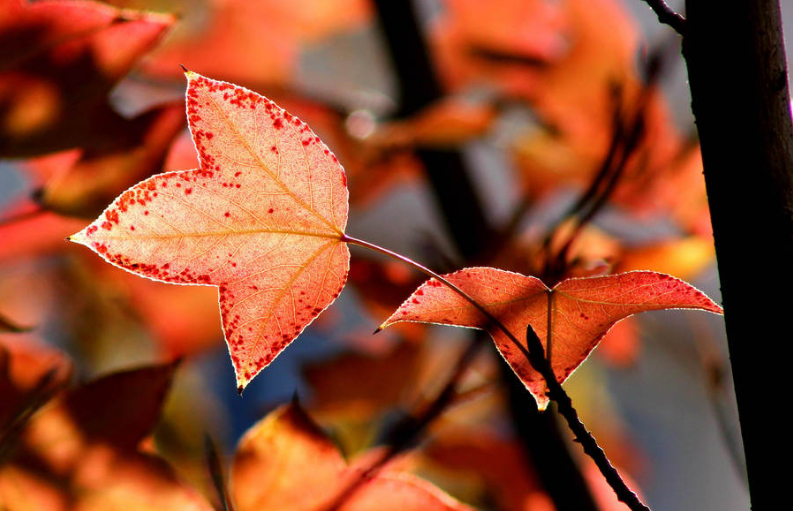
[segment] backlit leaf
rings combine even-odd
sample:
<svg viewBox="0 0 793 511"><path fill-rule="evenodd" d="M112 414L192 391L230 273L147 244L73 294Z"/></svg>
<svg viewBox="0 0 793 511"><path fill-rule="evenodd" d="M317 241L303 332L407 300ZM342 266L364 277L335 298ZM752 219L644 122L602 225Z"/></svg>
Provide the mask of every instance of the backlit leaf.
<svg viewBox="0 0 793 511"><path fill-rule="evenodd" d="M0 467L0 508L12 511L39 510L44 511L79 510L138 509L170 511L208 511L212 509L196 491L182 484L169 466L160 459L141 452L138 445L158 421L163 401L173 376L174 364L168 364L115 373L93 381L54 400L33 417L23 430L12 458Z"/></svg>
<svg viewBox="0 0 793 511"><path fill-rule="evenodd" d="M292 403L273 412L247 432L240 442L232 464L230 479L231 494L235 500L238 511L270 510L275 511L312 511L326 508L352 483L361 476L366 462L348 465L337 448L298 405ZM365 482L337 508L341 511L435 511L472 510L430 484L410 474L385 468L380 473Z"/></svg>
<svg viewBox="0 0 793 511"><path fill-rule="evenodd" d="M445 277L481 304L495 317L525 346L526 325L531 325L543 344L558 381L563 382L584 360L616 322L638 312L666 309L698 309L720 314L723 310L704 294L685 282L664 274L641 271L604 276L566 279L550 289L538 278L491 268L478 267L461 270ZM523 354L502 331L488 324L487 318L469 302L436 280L431 279L418 288L381 327L400 321L425 322L484 329L490 333L501 353L543 409L547 406L546 386L542 376L533 369Z"/></svg>
<svg viewBox="0 0 793 511"><path fill-rule="evenodd" d="M343 169L335 157L308 126L267 99L246 89L188 72L187 107L189 125L200 159L200 169L165 173L143 181L118 197L97 220L70 239L85 245L115 265L142 276L167 282L218 286L222 323L240 391L337 297L346 280L350 254L343 240L348 210L346 181Z"/></svg>

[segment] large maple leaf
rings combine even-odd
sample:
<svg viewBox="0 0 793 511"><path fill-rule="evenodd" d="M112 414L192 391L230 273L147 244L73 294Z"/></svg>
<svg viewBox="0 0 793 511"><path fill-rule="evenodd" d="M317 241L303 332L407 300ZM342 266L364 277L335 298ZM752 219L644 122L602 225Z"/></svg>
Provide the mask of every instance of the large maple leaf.
<svg viewBox="0 0 793 511"><path fill-rule="evenodd" d="M639 312L666 309L698 309L720 314L723 310L705 294L679 279L655 272L640 271L604 276L566 279L550 289L538 278L497 269L480 267L464 269L443 277L475 300L526 348L524 337L527 325L531 325L542 343L558 381L563 382L584 360L617 321ZM381 329L400 321L424 322L484 329L490 333L502 355L535 398L541 410L548 405L545 378L532 368L523 351L496 325L476 307L454 290L432 278L417 289L383 324Z"/></svg>
<svg viewBox="0 0 793 511"><path fill-rule="evenodd" d="M346 280L349 266L349 250L343 241L348 212L348 195L344 171L337 159L304 123L267 99L244 88L213 80L188 71L187 106L188 122L200 160L200 169L160 174L141 182L120 195L96 221L69 239L84 244L115 265L142 276L166 282L217 286L224 332L236 373L240 393L259 371L271 362L304 328L338 296Z"/></svg>

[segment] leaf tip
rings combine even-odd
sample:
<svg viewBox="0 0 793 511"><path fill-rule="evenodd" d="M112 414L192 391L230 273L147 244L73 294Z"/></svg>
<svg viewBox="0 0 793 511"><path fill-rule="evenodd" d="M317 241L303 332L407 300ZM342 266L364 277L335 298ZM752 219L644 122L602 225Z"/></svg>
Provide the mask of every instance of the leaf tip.
<svg viewBox="0 0 793 511"><path fill-rule="evenodd" d="M185 66L182 63L178 65L182 68L186 78L189 81L199 76L196 72L190 70Z"/></svg>
<svg viewBox="0 0 793 511"><path fill-rule="evenodd" d="M83 233L85 231L80 231L80 232L70 235L64 238L64 241L71 242L83 245L85 245L84 237L85 237Z"/></svg>

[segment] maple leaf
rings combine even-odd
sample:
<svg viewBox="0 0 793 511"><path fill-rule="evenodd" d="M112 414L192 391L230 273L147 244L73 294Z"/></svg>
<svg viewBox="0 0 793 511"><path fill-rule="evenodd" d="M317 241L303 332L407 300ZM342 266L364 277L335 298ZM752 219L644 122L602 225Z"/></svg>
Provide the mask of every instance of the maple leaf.
<svg viewBox="0 0 793 511"><path fill-rule="evenodd" d="M304 123L265 98L244 88L188 72L187 104L188 122L199 157L200 169L159 174L142 182L123 193L93 223L69 239L86 246L119 267L145 277L172 283L217 286L224 332L236 373L240 393L255 375L271 362L314 318L335 300L345 283L349 267L349 250L343 241L348 212L348 195L344 171L337 159Z"/></svg>
<svg viewBox="0 0 793 511"><path fill-rule="evenodd" d="M538 278L492 268L477 267L465 269L443 276L480 304L525 346L522 334L530 324L542 343L558 381L563 382L584 360L616 322L638 312L666 309L698 309L720 314L723 310L703 293L692 286L671 276L654 272L640 271L605 276L565 279L550 289ZM523 353L512 340L478 309L456 292L434 278L422 284L383 324L381 329L400 321L425 322L484 329L492 336L500 352L535 398L540 409L547 407L546 385L542 376L533 369Z"/></svg>
<svg viewBox="0 0 793 511"><path fill-rule="evenodd" d="M239 511L267 510L282 511L304 511L325 509L362 475L368 458L364 456L348 465L335 445L297 404L293 403L277 409L251 428L242 438L235 454L230 475L230 489ZM336 509L347 511L389 510L466 511L473 511L430 484L412 475L386 466L377 475L371 476Z"/></svg>

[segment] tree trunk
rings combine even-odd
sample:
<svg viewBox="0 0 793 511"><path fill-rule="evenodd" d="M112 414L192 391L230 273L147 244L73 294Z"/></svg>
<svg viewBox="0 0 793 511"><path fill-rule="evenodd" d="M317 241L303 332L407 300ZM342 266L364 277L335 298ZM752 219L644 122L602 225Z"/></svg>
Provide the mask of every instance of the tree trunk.
<svg viewBox="0 0 793 511"><path fill-rule="evenodd" d="M770 416L790 400L782 391L789 387L778 349L791 343L790 317L793 312L793 139L785 55L778 2L774 0L742 0L728 3L716 0L686 0L687 19L683 47L689 78L693 109L700 138L705 177L710 206L733 376L742 430L753 510L776 509L790 499L785 488L773 476L780 466L768 460L780 458L780 448L786 446L785 431L773 430L781 418Z"/></svg>

